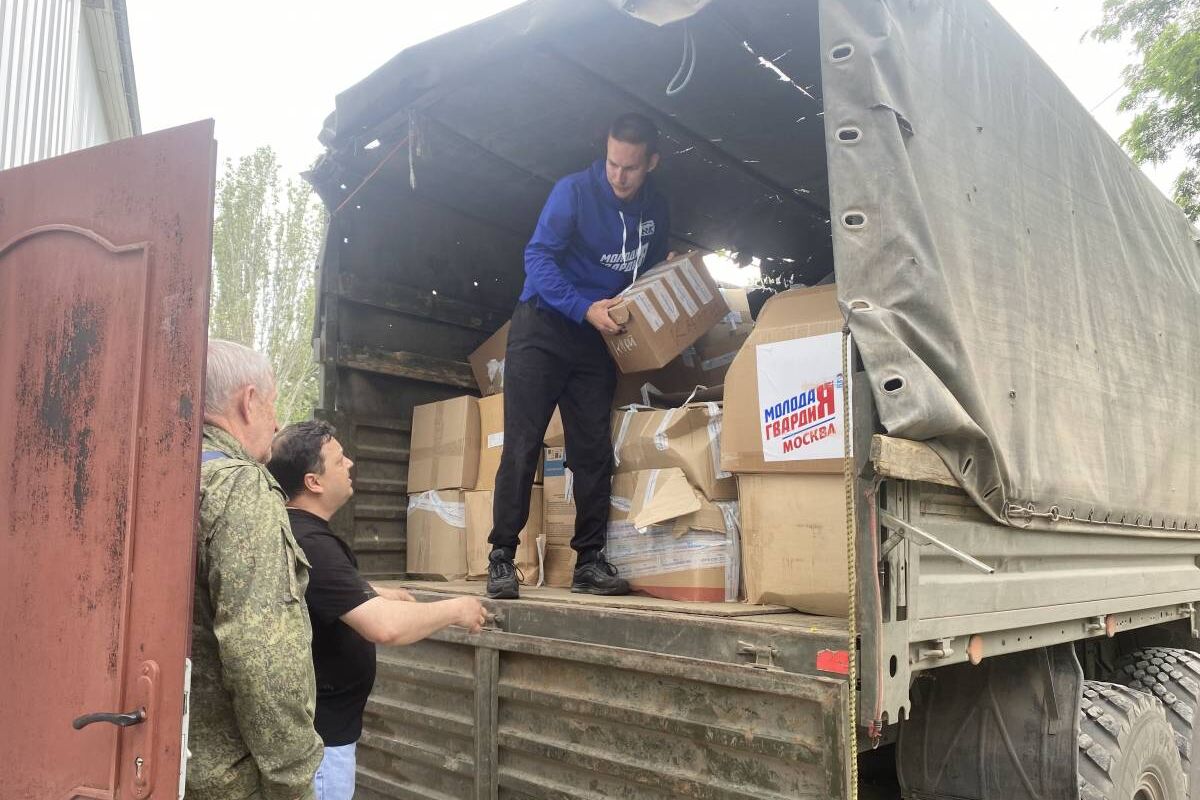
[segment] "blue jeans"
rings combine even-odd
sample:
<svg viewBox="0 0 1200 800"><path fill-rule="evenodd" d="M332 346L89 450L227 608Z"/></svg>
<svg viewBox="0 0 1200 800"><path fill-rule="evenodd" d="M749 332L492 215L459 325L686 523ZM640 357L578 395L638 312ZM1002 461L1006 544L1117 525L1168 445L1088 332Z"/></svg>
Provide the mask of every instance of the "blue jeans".
<svg viewBox="0 0 1200 800"><path fill-rule="evenodd" d="M356 743L343 746L325 748L323 758L314 778L314 787L317 800L353 800L355 784Z"/></svg>

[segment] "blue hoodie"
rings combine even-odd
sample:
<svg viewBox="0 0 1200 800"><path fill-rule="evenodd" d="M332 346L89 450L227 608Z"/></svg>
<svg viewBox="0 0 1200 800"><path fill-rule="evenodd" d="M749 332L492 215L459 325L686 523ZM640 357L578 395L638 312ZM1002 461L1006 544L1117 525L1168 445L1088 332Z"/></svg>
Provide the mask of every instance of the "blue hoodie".
<svg viewBox="0 0 1200 800"><path fill-rule="evenodd" d="M668 252L669 217L667 200L655 189L649 176L640 191L627 202L616 197L606 177L604 159L597 160L589 169L563 177L555 184L542 211L536 229L525 250L526 279L520 301L535 297L577 323L582 323L592 302L616 296L632 282L635 272L639 274L663 260Z"/></svg>

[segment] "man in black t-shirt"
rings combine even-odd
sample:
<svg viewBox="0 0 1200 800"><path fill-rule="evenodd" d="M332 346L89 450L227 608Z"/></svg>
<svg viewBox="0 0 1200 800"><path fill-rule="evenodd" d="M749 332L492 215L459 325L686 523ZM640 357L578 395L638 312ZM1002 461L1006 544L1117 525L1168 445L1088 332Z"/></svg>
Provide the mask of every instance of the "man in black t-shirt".
<svg viewBox="0 0 1200 800"><path fill-rule="evenodd" d="M475 597L462 597L431 603L416 603L407 591L372 585L358 573L356 558L350 548L332 532L327 521L353 494L350 470L354 463L346 457L331 425L320 421L308 421L289 426L276 435L268 468L288 497L288 513L294 535L311 566L306 598L313 629L312 648L317 688L315 728L325 744L324 757L314 779L317 800L350 800L354 793L355 745L361 733L363 711L375 679L375 644L403 645L417 641L453 624L477 634L485 621L486 611Z"/></svg>

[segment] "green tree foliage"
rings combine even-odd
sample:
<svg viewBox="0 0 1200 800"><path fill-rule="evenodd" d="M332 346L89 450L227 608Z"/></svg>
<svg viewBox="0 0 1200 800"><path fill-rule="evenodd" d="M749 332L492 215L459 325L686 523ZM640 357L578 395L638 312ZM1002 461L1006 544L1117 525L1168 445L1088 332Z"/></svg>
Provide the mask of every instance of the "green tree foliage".
<svg viewBox="0 0 1200 800"><path fill-rule="evenodd" d="M307 185L289 180L281 186L278 160L270 147L263 147L235 162L227 160L217 187L213 249L212 287L209 330L211 336L241 342L267 354L275 371L279 393L277 405L281 425L310 417L317 399L317 368L313 358L312 327L315 297L315 277L325 213Z"/></svg>
<svg viewBox="0 0 1200 800"><path fill-rule="evenodd" d="M1194 222L1200 215L1200 0L1105 0L1103 22L1090 34L1098 40L1105 42L1130 39L1142 61L1125 68L1125 80L1128 91L1118 107L1123 111L1136 111L1134 122L1119 140L1137 162L1161 163L1177 150L1183 150L1189 164L1175 183L1176 200Z"/></svg>

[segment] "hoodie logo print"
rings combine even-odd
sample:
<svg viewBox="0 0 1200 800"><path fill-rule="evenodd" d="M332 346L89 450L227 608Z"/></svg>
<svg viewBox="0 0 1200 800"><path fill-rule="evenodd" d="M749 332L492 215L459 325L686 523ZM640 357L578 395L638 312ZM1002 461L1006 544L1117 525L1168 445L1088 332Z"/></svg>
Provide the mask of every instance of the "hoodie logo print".
<svg viewBox="0 0 1200 800"><path fill-rule="evenodd" d="M623 253L619 252L615 253L603 254L600 259L601 264L607 268L619 272L633 272L635 268L640 267L644 261L650 245L649 242L644 242L637 248Z"/></svg>
<svg viewBox="0 0 1200 800"><path fill-rule="evenodd" d="M656 229L654 220L646 220L641 224L640 235L642 237L649 237L654 235Z"/></svg>

